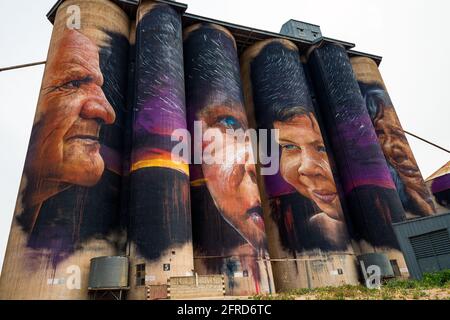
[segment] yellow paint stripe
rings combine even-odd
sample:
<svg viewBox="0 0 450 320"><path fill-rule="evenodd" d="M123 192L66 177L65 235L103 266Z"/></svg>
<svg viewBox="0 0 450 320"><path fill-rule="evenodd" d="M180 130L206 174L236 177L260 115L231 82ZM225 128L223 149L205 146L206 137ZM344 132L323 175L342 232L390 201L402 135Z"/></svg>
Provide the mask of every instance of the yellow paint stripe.
<svg viewBox="0 0 450 320"><path fill-rule="evenodd" d="M198 180L191 181L191 186L192 186L196 187L201 186L206 184L206 179L204 178L200 178L202 179L196 179Z"/></svg>
<svg viewBox="0 0 450 320"><path fill-rule="evenodd" d="M132 172L143 168L156 167L169 168L182 172L188 176L189 176L189 165L185 163L181 162L171 161L173 160L159 159L153 159L149 160L142 160L132 164L131 171Z"/></svg>

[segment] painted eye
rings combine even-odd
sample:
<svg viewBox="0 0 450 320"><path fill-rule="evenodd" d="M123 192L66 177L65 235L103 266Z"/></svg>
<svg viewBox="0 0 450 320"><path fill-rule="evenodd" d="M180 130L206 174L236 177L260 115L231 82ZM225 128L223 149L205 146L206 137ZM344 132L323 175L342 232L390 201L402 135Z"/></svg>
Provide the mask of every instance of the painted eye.
<svg viewBox="0 0 450 320"><path fill-rule="evenodd" d="M301 148L293 144L285 144L287 145L282 145L282 148L288 151L301 150Z"/></svg>
<svg viewBox="0 0 450 320"><path fill-rule="evenodd" d="M71 90L75 89L79 89L83 84L88 83L92 81L92 78L90 77L86 77L82 79L80 79L72 80L65 83L58 88L60 89Z"/></svg>
<svg viewBox="0 0 450 320"><path fill-rule="evenodd" d="M231 116L225 116L217 119L217 122L223 126L228 129L232 129L236 130L242 128L242 126L239 121L235 118Z"/></svg>
<svg viewBox="0 0 450 320"><path fill-rule="evenodd" d="M62 88L67 89L69 89L80 88L80 87L82 83L82 81L78 80L74 80L69 82L68 82L62 86Z"/></svg>
<svg viewBox="0 0 450 320"><path fill-rule="evenodd" d="M320 152L326 153L326 149L325 146L321 145L317 146L317 151Z"/></svg>

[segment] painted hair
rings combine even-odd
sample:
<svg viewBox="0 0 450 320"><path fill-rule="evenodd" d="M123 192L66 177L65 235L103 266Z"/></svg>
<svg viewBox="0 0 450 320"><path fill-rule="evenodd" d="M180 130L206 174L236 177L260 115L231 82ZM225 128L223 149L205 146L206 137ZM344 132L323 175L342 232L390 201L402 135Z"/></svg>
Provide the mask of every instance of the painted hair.
<svg viewBox="0 0 450 320"><path fill-rule="evenodd" d="M234 40L228 32L214 25L208 24L200 24L192 27L184 36L184 46L189 49L184 51L185 71L186 104L191 111L189 115L188 123L192 123L195 116L192 112L198 112L205 107L212 103L230 106L243 106L243 97L238 59Z"/></svg>
<svg viewBox="0 0 450 320"><path fill-rule="evenodd" d="M295 116L305 114L314 113L313 104L303 68L298 51L287 47L283 43L274 41L266 45L253 60L251 63L251 78L255 109L259 110L256 113L256 120L259 127L272 128L275 121L286 121Z"/></svg>
<svg viewBox="0 0 450 320"><path fill-rule="evenodd" d="M387 107L392 105L391 100L386 90L380 85L376 83L371 83L367 84L365 83L359 82L359 86L366 105L370 116L372 121L380 116L383 111L381 110L382 106Z"/></svg>

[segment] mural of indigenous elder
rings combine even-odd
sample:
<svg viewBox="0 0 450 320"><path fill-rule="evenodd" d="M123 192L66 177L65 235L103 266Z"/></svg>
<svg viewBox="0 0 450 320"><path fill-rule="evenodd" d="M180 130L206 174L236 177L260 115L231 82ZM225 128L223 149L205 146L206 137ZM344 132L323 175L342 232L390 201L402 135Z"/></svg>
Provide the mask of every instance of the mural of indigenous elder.
<svg viewBox="0 0 450 320"><path fill-rule="evenodd" d="M87 11L94 14L85 16L86 28L71 29L65 24L68 18L67 7L74 3L68 1L59 8L55 19L54 28L24 168L24 172L3 271L9 277L2 277L0 285L2 293L7 293L9 298L73 298L78 299L87 298L87 281L90 258L100 255L123 253L125 242L121 235L124 231L120 223L120 201L123 118L126 111L125 100L127 75L129 22L125 13L108 1L77 1L82 15ZM76 266L75 270L79 270L83 287L74 286L79 290L70 290L70 284L65 282L67 266ZM99 12L107 12L118 17L114 22L99 24L96 19ZM21 274L26 269L28 277Z"/></svg>
<svg viewBox="0 0 450 320"><path fill-rule="evenodd" d="M168 4L158 4L152 1L145 1L140 4L137 15L136 37L135 106L132 133L129 209L128 213L130 217L129 238L132 244L130 254L133 263L132 272L140 273L136 265L144 265L145 277L139 278L132 282L132 286L138 286L141 290L132 290L135 295L130 298L145 298L145 284L166 284L169 276L184 276L193 270L192 236L189 189L189 167L187 161L172 154L172 150L179 141L172 141L172 133L178 129L186 129L186 119L184 89L183 54L181 20L180 15Z"/></svg>
<svg viewBox="0 0 450 320"><path fill-rule="evenodd" d="M364 57L353 57L351 61L353 69L378 137L378 139L385 155L387 162L405 211L410 217L427 216L435 213L435 206L433 202L431 194L427 188L407 140L380 73L376 64L372 59Z"/></svg>
<svg viewBox="0 0 450 320"><path fill-rule="evenodd" d="M293 43L283 40L270 39L256 44L245 52L243 58L243 76L247 84L246 88L247 106L255 116L256 124L259 129L278 129L277 143L281 149L279 174L265 177L266 192L270 202L270 215L274 222L281 245L271 256L280 255L280 258L287 254L292 258L303 256L320 256L332 252L353 253L346 222L332 170L313 104L298 50ZM322 273L317 272L316 278L322 278L322 285L330 285L334 283L329 271ZM301 280L293 279L291 284L287 283L280 285L276 281L276 287L304 286ZM349 268L350 281L357 282L357 276L354 268ZM285 267L280 267L281 273L285 273L289 261ZM316 284L308 283L308 287Z"/></svg>
<svg viewBox="0 0 450 320"><path fill-rule="evenodd" d="M265 230L252 150L251 138L241 139L233 134L240 132L244 134L248 127L243 101L238 58L234 39L228 30L214 24L197 24L186 29L184 33L184 51L186 92L189 128L194 140L200 139L202 154L219 160L212 163L205 158L201 164L191 165L191 188L193 224L195 267L199 273L225 273L227 280L227 290L229 294L238 295L259 293L272 291L270 262L266 261L267 257ZM215 132L221 143L201 137L194 137L198 133L194 128L194 121L201 124L201 132Z"/></svg>
<svg viewBox="0 0 450 320"><path fill-rule="evenodd" d="M352 238L358 241L363 253L383 250L394 260L399 259L399 265L404 263L391 223L402 221L405 217L404 211L375 132L345 49L339 45L328 44L311 49L308 56L308 63L315 86L327 133L330 138L345 195L350 217L353 227Z"/></svg>

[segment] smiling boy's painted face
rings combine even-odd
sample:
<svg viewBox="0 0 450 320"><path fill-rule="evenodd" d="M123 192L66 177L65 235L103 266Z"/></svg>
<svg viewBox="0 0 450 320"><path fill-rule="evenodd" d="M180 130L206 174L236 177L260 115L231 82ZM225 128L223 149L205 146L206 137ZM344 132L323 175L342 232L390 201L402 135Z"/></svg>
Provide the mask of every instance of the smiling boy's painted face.
<svg viewBox="0 0 450 320"><path fill-rule="evenodd" d="M315 117L312 113L295 116L287 121L275 121L274 128L279 130L279 143L282 149L281 153L280 166L281 176L301 194L315 202L318 207L330 217L337 220L342 220L342 210L326 151L323 139L320 132L319 126Z"/></svg>
<svg viewBox="0 0 450 320"><path fill-rule="evenodd" d="M115 119L114 110L107 100L102 90L103 78L99 65L99 58L98 47L88 38L78 31L66 29L53 47L56 49L49 56L38 105L37 121L33 128L26 171L29 177L40 180L59 181L84 186L92 186L98 182L104 170L104 162L100 155L99 132L102 124L112 124Z"/></svg>
<svg viewBox="0 0 450 320"><path fill-rule="evenodd" d="M259 191L256 181L256 171L255 166L250 160L248 151L252 148L249 140L242 141L229 135L226 130L247 130L247 122L243 108L217 105L204 108L197 116L202 122L203 132L209 129L213 129L220 134L223 142L222 147L214 149L215 157L219 159L225 159L225 155L234 155L222 164L202 164L202 170L209 190L215 203L225 220L230 224L251 244L257 249L262 248L265 240L265 235ZM207 148L210 142L204 142L203 149Z"/></svg>

